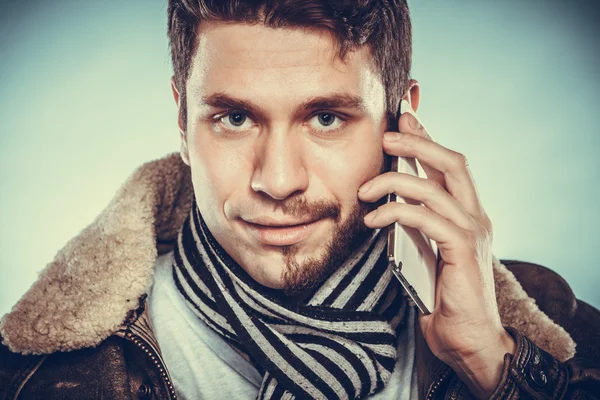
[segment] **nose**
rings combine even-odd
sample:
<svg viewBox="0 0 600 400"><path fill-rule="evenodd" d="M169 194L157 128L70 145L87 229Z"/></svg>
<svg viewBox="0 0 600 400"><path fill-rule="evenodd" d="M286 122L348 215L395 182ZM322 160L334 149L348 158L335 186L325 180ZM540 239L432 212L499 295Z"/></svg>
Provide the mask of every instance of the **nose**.
<svg viewBox="0 0 600 400"><path fill-rule="evenodd" d="M304 192L308 185L308 175L304 163L304 157L301 144L296 140L288 129L276 129L262 135L263 140L257 142L255 150L255 168L252 176L251 187L256 192L262 192L274 199L279 200L285 199L297 192Z"/></svg>

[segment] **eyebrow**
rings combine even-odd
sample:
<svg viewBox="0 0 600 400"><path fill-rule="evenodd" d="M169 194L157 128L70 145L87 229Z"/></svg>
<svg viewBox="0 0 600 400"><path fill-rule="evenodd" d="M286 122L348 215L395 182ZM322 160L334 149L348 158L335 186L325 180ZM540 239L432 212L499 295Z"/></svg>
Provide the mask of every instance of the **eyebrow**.
<svg viewBox="0 0 600 400"><path fill-rule="evenodd" d="M366 112L366 107L361 97L347 93L335 93L328 95L312 97L300 105L300 108L306 111L321 109L329 109L340 108L355 109L362 112ZM215 108L236 109L246 110L255 115L260 115L261 113L259 106L249 101L235 98L222 92L218 92L201 98L201 105L207 105Z"/></svg>

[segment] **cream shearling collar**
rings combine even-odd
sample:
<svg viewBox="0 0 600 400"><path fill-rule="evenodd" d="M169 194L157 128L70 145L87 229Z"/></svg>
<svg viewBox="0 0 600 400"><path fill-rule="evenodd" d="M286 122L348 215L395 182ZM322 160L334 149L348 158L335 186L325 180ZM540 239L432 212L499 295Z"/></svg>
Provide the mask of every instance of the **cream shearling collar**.
<svg viewBox="0 0 600 400"><path fill-rule="evenodd" d="M108 205L95 220L64 246L40 274L38 279L6 315L0 320L0 332L4 343L14 352L25 354L48 354L57 351L69 351L97 345L120 328L130 310L137 308L139 299L150 287L157 255L170 250L180 228L188 214L193 198L193 189L189 167L183 163L178 153L172 153L163 158L143 164L125 182ZM516 328L538 345L562 361L569 359L575 354L575 344L569 334L540 310L533 299L528 297L512 273L494 256L494 270L496 294L502 323Z"/></svg>

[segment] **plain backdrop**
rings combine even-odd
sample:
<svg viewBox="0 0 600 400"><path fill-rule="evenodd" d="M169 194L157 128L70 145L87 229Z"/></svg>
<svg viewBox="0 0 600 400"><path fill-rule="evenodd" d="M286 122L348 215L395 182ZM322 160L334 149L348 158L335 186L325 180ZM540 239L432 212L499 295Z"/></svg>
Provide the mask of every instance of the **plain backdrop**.
<svg viewBox="0 0 600 400"><path fill-rule="evenodd" d="M420 117L436 141L467 156L484 206L494 224L494 254L500 258L526 260L548 266L562 275L580 298L600 308L598 256L600 215L598 203L600 100L599 12L593 1L536 1L412 0L411 7L414 36L413 77L421 82ZM0 275L0 316L9 310L59 249L97 216L129 174L140 164L179 149L176 110L170 88L171 71L166 33L166 1L134 0L78 1L72 0L34 1L0 1Z"/></svg>

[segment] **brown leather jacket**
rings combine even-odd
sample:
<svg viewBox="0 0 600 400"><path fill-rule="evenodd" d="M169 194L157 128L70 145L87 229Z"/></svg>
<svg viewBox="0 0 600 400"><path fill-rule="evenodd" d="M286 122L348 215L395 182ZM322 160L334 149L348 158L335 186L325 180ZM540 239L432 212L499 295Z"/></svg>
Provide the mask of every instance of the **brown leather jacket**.
<svg viewBox="0 0 600 400"><path fill-rule="evenodd" d="M169 251L191 204L192 194L189 172L176 154L145 164L134 173L99 217L61 250L32 287L0 322L0 399L96 399L176 398L176 392L164 363L149 320L145 294L151 286L155 256ZM505 354L503 374L492 399L600 399L600 312L583 301L577 300L569 286L561 277L547 268L535 264L493 259L497 301L502 322L518 343L515 355ZM415 331L419 397L425 399L469 399L474 398L454 372L431 353L417 324Z"/></svg>
<svg viewBox="0 0 600 400"><path fill-rule="evenodd" d="M146 296L141 296L139 307L131 311L120 328L96 347L67 352L57 352L47 355L23 355L11 352L6 346L0 346L0 399L101 399L175 399L176 393L162 358L148 318ZM562 363L534 344L514 328L507 328L517 340L517 353L513 356L506 354L503 374L493 398L502 399L600 399L600 369L592 363L600 359L600 312L584 302L576 300L565 281L552 271L541 266L513 261L503 261L519 280L528 294L536 299L540 309L565 328L577 344L577 357ZM418 334L417 347L417 365L420 397L426 399L472 399L471 394L450 368L432 355L422 337Z"/></svg>

